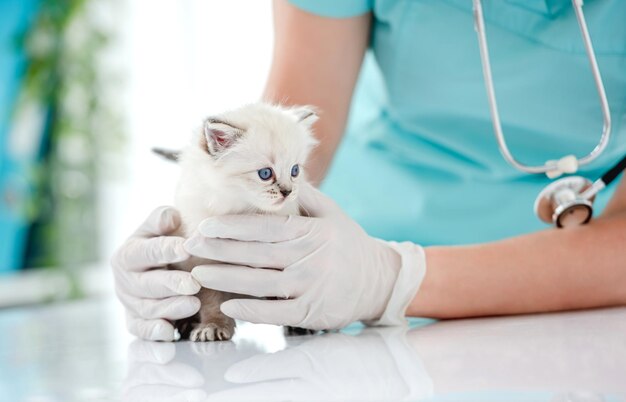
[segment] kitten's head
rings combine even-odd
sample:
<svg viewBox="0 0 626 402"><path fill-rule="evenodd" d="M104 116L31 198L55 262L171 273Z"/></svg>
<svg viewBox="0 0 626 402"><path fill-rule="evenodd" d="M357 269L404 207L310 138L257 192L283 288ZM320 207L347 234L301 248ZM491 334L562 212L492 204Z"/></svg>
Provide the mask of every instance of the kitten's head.
<svg viewBox="0 0 626 402"><path fill-rule="evenodd" d="M210 157L213 173L219 175L221 185L236 191L251 207L268 212L277 211L284 207L286 203L295 202L298 192L299 183L304 180L304 165L309 153L316 143L311 133L311 126L318 118L312 107L299 107L287 108L261 103L256 103L217 116L206 118L198 143L198 145L206 158Z"/></svg>

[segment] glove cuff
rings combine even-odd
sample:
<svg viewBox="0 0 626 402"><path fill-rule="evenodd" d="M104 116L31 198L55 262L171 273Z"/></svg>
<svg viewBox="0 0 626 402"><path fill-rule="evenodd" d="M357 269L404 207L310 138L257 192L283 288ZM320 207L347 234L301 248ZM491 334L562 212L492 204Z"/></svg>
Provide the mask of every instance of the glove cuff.
<svg viewBox="0 0 626 402"><path fill-rule="evenodd" d="M407 308L413 298L418 291L425 275L426 271L426 261L424 251L422 247L410 242L399 243L390 241L384 243L388 245L396 251L401 257L401 266L392 291L390 298L384 311L380 318L376 320L363 321L364 324L370 326L390 326L407 325L405 314Z"/></svg>

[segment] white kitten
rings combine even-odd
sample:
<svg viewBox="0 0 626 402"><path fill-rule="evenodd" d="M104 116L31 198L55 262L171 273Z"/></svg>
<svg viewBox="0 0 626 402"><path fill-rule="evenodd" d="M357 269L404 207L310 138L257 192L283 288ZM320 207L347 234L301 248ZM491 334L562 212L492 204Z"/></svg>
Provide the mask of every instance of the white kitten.
<svg viewBox="0 0 626 402"><path fill-rule="evenodd" d="M279 106L262 103L255 103L206 119L202 128L194 137L191 145L184 149L178 157L181 168L181 174L174 203L181 213L183 225L181 235L189 237L201 221L211 216L230 214L244 214L265 213L281 215L300 215L297 199L299 183L304 180L304 164L309 153L316 143L311 133L311 126L318 118L311 107L284 108ZM221 313L219 305L235 295L202 288L199 295L202 305L198 315L176 323L181 335L195 341L229 340L234 332L235 321ZM193 258L183 263L174 265L173 269L190 270L198 264L207 264L207 260Z"/></svg>

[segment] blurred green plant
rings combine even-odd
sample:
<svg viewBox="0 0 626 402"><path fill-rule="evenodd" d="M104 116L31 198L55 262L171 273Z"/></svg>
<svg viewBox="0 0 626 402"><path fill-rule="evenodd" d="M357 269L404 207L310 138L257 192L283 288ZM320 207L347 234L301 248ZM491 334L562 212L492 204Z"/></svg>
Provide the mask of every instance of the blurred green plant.
<svg viewBox="0 0 626 402"><path fill-rule="evenodd" d="M48 267L65 269L72 277L76 268L98 259L99 243L98 185L106 168L106 155L120 151L124 141L123 126L117 107L116 90L122 78L106 67L105 54L112 34L99 18L103 0L41 0L39 12L33 25L18 38L16 45L22 47L27 57L27 68L16 112L34 105L44 114L46 135L41 148L41 158L32 171L35 193L33 205L28 210L33 222L25 266L30 267ZM72 295L78 296L81 289L75 288Z"/></svg>

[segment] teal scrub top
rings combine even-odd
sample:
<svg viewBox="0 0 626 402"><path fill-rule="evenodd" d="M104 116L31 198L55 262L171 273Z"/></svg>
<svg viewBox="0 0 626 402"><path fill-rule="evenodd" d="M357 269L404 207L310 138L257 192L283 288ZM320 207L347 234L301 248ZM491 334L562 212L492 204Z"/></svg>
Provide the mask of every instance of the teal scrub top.
<svg viewBox="0 0 626 402"><path fill-rule="evenodd" d="M289 0L305 11L328 17L343 18L371 12L373 17L370 47L354 97L348 130L322 188L372 235L386 239L409 240L422 244L466 244L490 241L547 228L533 213L534 198L550 180L543 175L530 175L517 170L505 162L498 149L489 112L470 0ZM597 145L602 129L602 118L598 96L570 0L485 0L483 6L495 88L505 137L514 156L523 163L536 165L571 153L581 158ZM579 170L580 174L594 180L626 153L626 0L585 0L584 11L611 109L613 128L611 140L605 152L595 161ZM615 183L597 197L595 215L600 213L615 189Z"/></svg>

